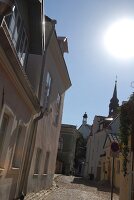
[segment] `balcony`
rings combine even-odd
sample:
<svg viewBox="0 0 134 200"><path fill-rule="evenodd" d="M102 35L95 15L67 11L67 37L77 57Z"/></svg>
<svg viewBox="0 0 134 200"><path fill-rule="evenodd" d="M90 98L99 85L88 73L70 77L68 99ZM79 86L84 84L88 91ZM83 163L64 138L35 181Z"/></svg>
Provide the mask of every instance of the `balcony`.
<svg viewBox="0 0 134 200"><path fill-rule="evenodd" d="M20 84L17 84L18 90L22 89L23 91L23 96L31 107L34 113L39 112L40 110L40 106L39 101L36 95L33 90L33 88L26 74L25 70L26 70L28 54L29 45L28 38L25 28L24 24L16 4L13 8L12 13L7 15L3 18L2 16L2 19L0 23L0 47L2 52L1 57L2 60L3 58L3 67L8 73L12 75L12 78L14 82L18 82ZM8 60L8 62L5 61Z"/></svg>
<svg viewBox="0 0 134 200"><path fill-rule="evenodd" d="M26 63L28 52L28 38L26 33L25 28L23 24L23 21L20 14L18 8L17 10L17 5L14 5L13 9L11 14L5 17L5 21L8 28L9 33L10 37L11 40L15 49L20 62L23 68L24 69L25 69Z"/></svg>

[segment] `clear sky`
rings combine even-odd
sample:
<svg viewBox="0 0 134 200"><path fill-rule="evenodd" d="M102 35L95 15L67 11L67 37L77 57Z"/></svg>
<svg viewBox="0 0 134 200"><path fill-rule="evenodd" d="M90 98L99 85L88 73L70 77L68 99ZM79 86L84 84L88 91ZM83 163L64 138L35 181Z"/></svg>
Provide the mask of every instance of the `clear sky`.
<svg viewBox="0 0 134 200"><path fill-rule="evenodd" d="M134 58L127 60L118 59L109 54L105 48L103 42L103 37L109 25L117 20L125 17L134 19L134 1L132 0L68 0L45 0L45 12L50 18L58 20L57 21L56 29L58 36L65 36L68 38L69 54L64 55L72 83L72 87L66 92L63 115L63 119L62 123L73 124L79 126L81 125L83 113L87 111L88 117L88 123L91 124L95 115L102 115L107 116L109 109L109 102L112 96L116 77L117 74L118 78L117 91L120 104L125 100L127 100L130 95L134 90L131 86L131 82L134 81Z"/></svg>

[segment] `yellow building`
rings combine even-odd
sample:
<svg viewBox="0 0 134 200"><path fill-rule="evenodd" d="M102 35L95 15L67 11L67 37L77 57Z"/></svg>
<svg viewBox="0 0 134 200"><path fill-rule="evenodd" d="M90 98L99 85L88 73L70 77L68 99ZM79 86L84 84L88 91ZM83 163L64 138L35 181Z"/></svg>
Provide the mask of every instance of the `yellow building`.
<svg viewBox="0 0 134 200"><path fill-rule="evenodd" d="M114 142L119 143L119 140L117 136L112 134L108 134L106 140L104 144L104 150L105 154L103 155L101 155L101 164L102 168L101 173L101 178L102 180L106 180L110 182L108 183L112 183L112 168L113 170L113 174L114 172L113 179L113 183L114 187L118 190L120 189L120 181L121 167L121 163L120 159L121 157L120 153L116 153L115 155L112 154L111 149L111 144ZM113 155L114 157L114 169L113 166Z"/></svg>

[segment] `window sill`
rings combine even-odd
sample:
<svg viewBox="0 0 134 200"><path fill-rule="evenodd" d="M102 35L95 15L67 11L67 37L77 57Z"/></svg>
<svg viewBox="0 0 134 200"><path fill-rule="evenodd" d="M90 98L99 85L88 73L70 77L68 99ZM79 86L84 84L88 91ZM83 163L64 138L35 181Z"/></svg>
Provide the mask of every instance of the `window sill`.
<svg viewBox="0 0 134 200"><path fill-rule="evenodd" d="M0 177L1 175L1 174L5 169L0 167Z"/></svg>
<svg viewBox="0 0 134 200"><path fill-rule="evenodd" d="M19 167L13 167L10 169L15 170L19 170Z"/></svg>
<svg viewBox="0 0 134 200"><path fill-rule="evenodd" d="M47 176L49 174L42 174L42 176Z"/></svg>
<svg viewBox="0 0 134 200"><path fill-rule="evenodd" d="M33 174L33 177L35 177L39 176L39 174Z"/></svg>
<svg viewBox="0 0 134 200"><path fill-rule="evenodd" d="M10 175L18 175L19 173L20 168L15 167L11 167L8 171L7 174Z"/></svg>

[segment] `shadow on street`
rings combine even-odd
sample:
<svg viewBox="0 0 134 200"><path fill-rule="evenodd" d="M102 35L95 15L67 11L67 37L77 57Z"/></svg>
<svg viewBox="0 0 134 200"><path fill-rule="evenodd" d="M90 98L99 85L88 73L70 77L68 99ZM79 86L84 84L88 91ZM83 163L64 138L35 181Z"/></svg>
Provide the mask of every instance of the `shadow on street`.
<svg viewBox="0 0 134 200"><path fill-rule="evenodd" d="M98 191L109 192L111 191L111 187L109 182L107 181L100 181L90 180L86 178L80 177L74 177L74 180L70 183L75 184L83 184L83 185L97 188ZM119 192L118 190L114 188L114 193L118 194Z"/></svg>

